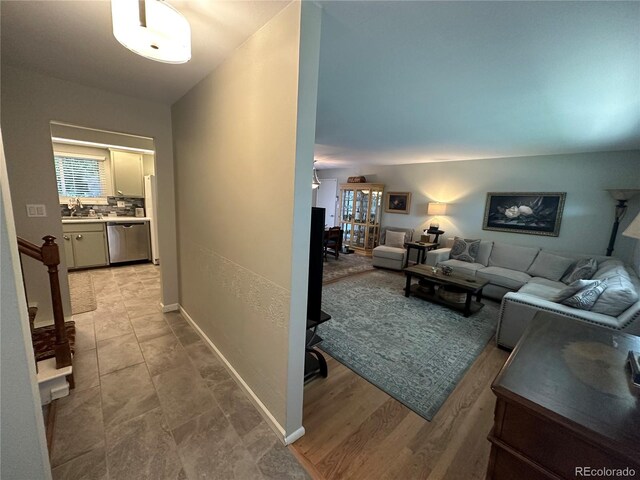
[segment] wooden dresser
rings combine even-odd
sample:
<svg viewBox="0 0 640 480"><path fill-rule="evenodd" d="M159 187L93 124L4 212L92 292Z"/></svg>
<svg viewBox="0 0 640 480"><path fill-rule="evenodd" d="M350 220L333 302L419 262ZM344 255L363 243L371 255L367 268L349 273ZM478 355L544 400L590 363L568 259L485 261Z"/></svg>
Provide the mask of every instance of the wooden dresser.
<svg viewBox="0 0 640 480"><path fill-rule="evenodd" d="M497 397L494 426L489 436L492 446L487 479L508 480L521 479L640 478L640 387L633 385L626 360L629 349L640 350L640 338L612 330L575 321L560 320L545 313L539 313L492 384L492 389ZM597 472L603 468L611 470ZM591 469L588 476L585 469Z"/></svg>

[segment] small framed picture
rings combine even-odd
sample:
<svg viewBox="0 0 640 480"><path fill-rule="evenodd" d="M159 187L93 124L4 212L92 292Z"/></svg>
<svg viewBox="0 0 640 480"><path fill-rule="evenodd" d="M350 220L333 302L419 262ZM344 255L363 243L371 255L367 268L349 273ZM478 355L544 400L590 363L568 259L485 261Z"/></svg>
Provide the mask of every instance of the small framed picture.
<svg viewBox="0 0 640 480"><path fill-rule="evenodd" d="M385 205L385 212L392 213L409 214L410 208L411 196L411 192L389 192L386 194Z"/></svg>

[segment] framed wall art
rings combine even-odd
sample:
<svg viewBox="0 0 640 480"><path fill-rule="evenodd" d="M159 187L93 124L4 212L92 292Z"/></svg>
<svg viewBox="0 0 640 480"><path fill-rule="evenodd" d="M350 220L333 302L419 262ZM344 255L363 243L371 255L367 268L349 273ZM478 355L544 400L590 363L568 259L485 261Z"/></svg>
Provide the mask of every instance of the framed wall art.
<svg viewBox="0 0 640 480"><path fill-rule="evenodd" d="M411 196L411 192L387 192L385 200L385 212L392 213L409 214L410 208Z"/></svg>
<svg viewBox="0 0 640 480"><path fill-rule="evenodd" d="M558 236L560 228L566 192L488 192L487 197L483 225L483 229L497 231L549 236Z"/></svg>

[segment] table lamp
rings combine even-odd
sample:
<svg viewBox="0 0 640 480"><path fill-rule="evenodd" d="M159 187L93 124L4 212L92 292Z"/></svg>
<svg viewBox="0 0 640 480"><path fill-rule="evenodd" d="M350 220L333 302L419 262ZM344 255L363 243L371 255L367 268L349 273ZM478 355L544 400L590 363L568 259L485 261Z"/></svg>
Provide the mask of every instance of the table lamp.
<svg viewBox="0 0 640 480"><path fill-rule="evenodd" d="M430 226L423 234L434 234L435 236L434 243L438 243L439 236L445 232L439 229L439 222L437 216L441 216L446 214L446 210L447 204L440 202L429 202L428 207L427 214L433 217L430 222Z"/></svg>

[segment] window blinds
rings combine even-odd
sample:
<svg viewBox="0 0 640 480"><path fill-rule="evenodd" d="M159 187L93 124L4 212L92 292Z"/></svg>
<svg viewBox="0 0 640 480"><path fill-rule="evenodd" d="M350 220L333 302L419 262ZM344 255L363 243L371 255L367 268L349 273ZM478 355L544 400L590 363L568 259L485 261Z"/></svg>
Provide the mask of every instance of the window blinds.
<svg viewBox="0 0 640 480"><path fill-rule="evenodd" d="M98 198L107 196L107 186L106 163L104 160L65 155L54 155L58 192L60 196L69 197L81 197Z"/></svg>

